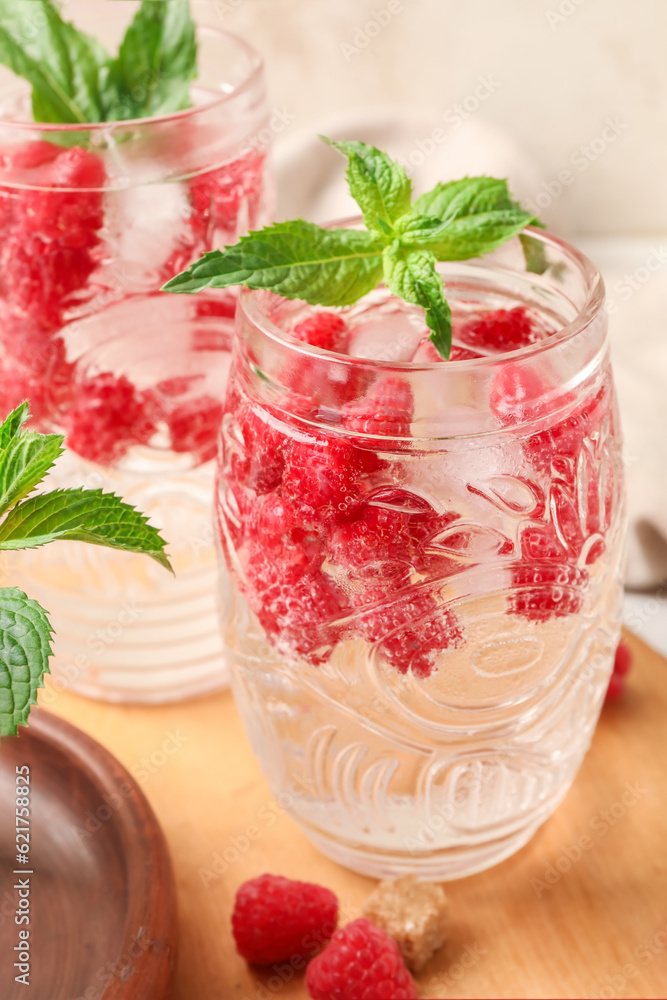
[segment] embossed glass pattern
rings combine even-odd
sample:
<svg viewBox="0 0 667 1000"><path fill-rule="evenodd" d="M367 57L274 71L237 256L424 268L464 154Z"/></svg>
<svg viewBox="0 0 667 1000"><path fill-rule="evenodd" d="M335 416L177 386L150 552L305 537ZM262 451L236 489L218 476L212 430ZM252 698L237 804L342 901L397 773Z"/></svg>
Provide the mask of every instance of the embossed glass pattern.
<svg viewBox="0 0 667 1000"><path fill-rule="evenodd" d="M491 311L521 307L531 321L531 344L509 352L470 351L455 334L456 362L424 361L423 316L380 289L343 314L354 345L345 357L297 342L290 333L313 309L263 292L242 294L223 428L217 501L217 528L227 568L222 574L223 619L235 695L249 735L271 786L317 846L345 866L380 877L411 870L433 879L460 877L490 866L516 851L555 809L573 780L589 745L606 689L619 632L624 514L620 433L610 367L602 281L591 263L559 239L533 231L533 248L543 252L543 273L528 273L518 240L482 260L441 265L458 331Z"/></svg>

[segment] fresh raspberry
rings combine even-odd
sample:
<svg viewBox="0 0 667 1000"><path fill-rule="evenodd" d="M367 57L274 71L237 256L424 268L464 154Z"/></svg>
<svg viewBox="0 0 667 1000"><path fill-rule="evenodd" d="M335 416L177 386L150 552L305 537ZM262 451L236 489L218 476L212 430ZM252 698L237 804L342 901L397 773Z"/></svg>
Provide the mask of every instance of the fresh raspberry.
<svg viewBox="0 0 667 1000"><path fill-rule="evenodd" d="M615 655L613 670L606 694L606 700L609 701L615 700L621 697L625 690L625 679L632 667L632 654L627 644L622 639L618 645Z"/></svg>
<svg viewBox="0 0 667 1000"><path fill-rule="evenodd" d="M633 659L632 653L627 643L622 640L618 644L615 656L613 672L621 677L625 677L630 671L632 667Z"/></svg>
<svg viewBox="0 0 667 1000"><path fill-rule="evenodd" d="M269 965L299 957L308 957L330 939L336 928L338 919L338 900L330 890L318 885L292 880L279 876L264 874L241 885L237 892L232 917L232 929L239 954L248 961L261 965Z"/></svg>
<svg viewBox="0 0 667 1000"><path fill-rule="evenodd" d="M228 395L227 409L234 413L235 427L235 439L233 451L230 447L228 456L229 474L234 482L260 494L266 493L278 488L282 481L285 464L285 453L288 443L288 438L269 422L268 413L260 407L255 407L244 397L237 401Z"/></svg>
<svg viewBox="0 0 667 1000"><path fill-rule="evenodd" d="M548 413L543 399L546 388L543 382L532 369L519 362L509 362L502 365L494 378L490 395L491 410L504 424L511 425L536 419Z"/></svg>
<svg viewBox="0 0 667 1000"><path fill-rule="evenodd" d="M286 547L281 550L266 549L253 541L247 541L238 554L243 573L244 587L248 601L263 628L274 644L284 655L302 657L315 665L325 662L339 638L337 619L345 609L346 597L321 570L312 566L309 553L302 548Z"/></svg>
<svg viewBox="0 0 667 1000"><path fill-rule="evenodd" d="M25 170L33 170L50 163L62 152L62 147L50 142L37 140L24 143L19 143L0 149L0 171L7 176L1 178L5 180L20 181Z"/></svg>
<svg viewBox="0 0 667 1000"><path fill-rule="evenodd" d="M480 317L468 321L457 327L455 332L458 340L466 345L480 350L500 353L509 352L542 340L542 335L524 306L519 306L508 310L501 309L485 313Z"/></svg>
<svg viewBox="0 0 667 1000"><path fill-rule="evenodd" d="M374 454L355 447L345 440L320 433L305 440L293 440L287 456L283 480L283 491L286 496L302 503L311 516L327 525L352 518L359 512L364 488L364 475L376 467L376 458Z"/></svg>
<svg viewBox="0 0 667 1000"><path fill-rule="evenodd" d="M318 312L296 325L292 331L292 335L295 339L321 349L343 354L347 351L349 332L346 322L339 314L322 311Z"/></svg>
<svg viewBox="0 0 667 1000"><path fill-rule="evenodd" d="M411 522L409 515L397 511L366 504L358 518L353 521L333 526L328 538L328 548L331 560L356 574L364 576L379 573L386 576L388 563L409 567L414 560L416 545L410 530Z"/></svg>
<svg viewBox="0 0 667 1000"><path fill-rule="evenodd" d="M106 181L106 171L103 161L95 154L78 147L61 152L49 166L43 182L54 188L61 188L70 190L26 190L19 199L18 208L24 230L34 232L46 241L60 241L69 247L90 249L98 244L97 232L104 223L102 190Z"/></svg>
<svg viewBox="0 0 667 1000"><path fill-rule="evenodd" d="M403 675L410 671L417 677L426 678L433 672L439 655L443 650L459 647L463 637L459 621L450 609L440 606L431 592L410 587L403 593L393 594L387 599L387 587L373 585L364 590L357 601L366 605L378 598L382 603L361 615L358 622L359 629L369 642L378 644L378 650L387 661Z"/></svg>
<svg viewBox="0 0 667 1000"><path fill-rule="evenodd" d="M583 605L583 594L588 581L588 573L571 564L555 562L531 562L514 566L512 570L512 580L513 588L510 597L510 611L531 621L542 622L579 613Z"/></svg>
<svg viewBox="0 0 667 1000"><path fill-rule="evenodd" d="M364 394L370 379L367 370L359 359L347 356L345 362L329 359L325 366L322 359L312 356L300 355L295 352L281 374L282 381L295 392L313 398L324 405L339 409L345 404ZM293 338L314 347L341 355L347 355L350 331L343 317L334 312L318 311L296 325L290 333Z"/></svg>
<svg viewBox="0 0 667 1000"><path fill-rule="evenodd" d="M304 514L303 506L297 502L292 501L276 492L258 497L256 502L248 507L246 522L247 536L255 540L267 555L280 558L285 551L297 551L303 559L304 569L320 569L325 557L325 551L322 536L322 527Z"/></svg>
<svg viewBox="0 0 667 1000"><path fill-rule="evenodd" d="M204 238L207 249L212 249L215 244L233 242L240 233L257 228L263 201L265 155L253 151L215 170L202 173L188 183L192 207L191 227Z"/></svg>
<svg viewBox="0 0 667 1000"><path fill-rule="evenodd" d="M110 373L104 373L85 380L76 387L76 400L63 421L67 436L67 445L85 459L104 465L111 465L119 461L132 445L147 443L156 429L147 400L125 376L116 376Z"/></svg>
<svg viewBox="0 0 667 1000"><path fill-rule="evenodd" d="M335 933L325 950L310 962L306 974L306 985L312 1000L416 1000L417 992L413 978L404 963L396 942L381 929L365 918L359 918Z"/></svg>
<svg viewBox="0 0 667 1000"><path fill-rule="evenodd" d="M0 295L7 303L54 330L59 329L63 324L63 313L70 304L70 296L85 286L96 265L88 250L66 246L57 241L48 243L39 236L23 230L14 229L0 248Z"/></svg>
<svg viewBox="0 0 667 1000"><path fill-rule="evenodd" d="M24 164L16 178L25 187L0 187L0 224L2 228L0 247L0 295L6 302L52 330L62 327L64 311L71 305L71 296L84 288L97 265L96 252L100 242L99 231L103 224L105 169L103 162L97 155L77 147L66 150L54 146L54 154L44 148L51 144L37 143L31 157L25 146L14 158L16 163ZM12 154L5 153L1 162L5 163Z"/></svg>
<svg viewBox="0 0 667 1000"><path fill-rule="evenodd" d="M343 408L343 424L346 429L359 433L385 437L401 438L409 436L414 406L412 391L408 383L400 378L391 376L378 379L363 399L347 404Z"/></svg>
<svg viewBox="0 0 667 1000"><path fill-rule="evenodd" d="M170 435L172 450L178 453L191 453L200 464L209 461L215 457L217 453L219 431L222 419L223 410L221 402L213 397L206 395L185 401L165 415Z"/></svg>

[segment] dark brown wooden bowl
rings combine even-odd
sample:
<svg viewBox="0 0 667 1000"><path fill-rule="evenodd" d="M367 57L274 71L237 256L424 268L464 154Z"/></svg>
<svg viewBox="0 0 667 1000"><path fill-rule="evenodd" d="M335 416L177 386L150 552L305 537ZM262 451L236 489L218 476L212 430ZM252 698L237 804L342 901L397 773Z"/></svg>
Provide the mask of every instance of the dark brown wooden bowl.
<svg viewBox="0 0 667 1000"><path fill-rule="evenodd" d="M104 748L77 729L42 710L34 710L28 728L21 728L19 736L0 742L0 997L9 1000L166 1000L171 994L176 952L176 897L170 858L157 819L133 778ZM19 930L27 927L14 923L18 894L14 886L18 879L30 878L30 989L15 981ZM16 767L30 767L30 865L17 863L15 808ZM34 875L14 875L15 870L28 868Z"/></svg>

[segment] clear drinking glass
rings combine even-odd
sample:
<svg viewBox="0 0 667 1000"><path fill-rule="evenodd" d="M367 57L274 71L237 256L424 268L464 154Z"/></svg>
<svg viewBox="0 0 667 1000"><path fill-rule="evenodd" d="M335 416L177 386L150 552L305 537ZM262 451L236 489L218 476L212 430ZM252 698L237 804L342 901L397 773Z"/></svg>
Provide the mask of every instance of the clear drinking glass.
<svg viewBox="0 0 667 1000"><path fill-rule="evenodd" d="M29 88L12 77L0 91L0 410L4 413L29 396L35 426L66 432L69 451L55 471L61 487L92 486L114 490L141 507L165 533L177 577L154 571L137 558L77 544L12 556L12 581L51 608L57 636L53 673L79 692L113 700L162 701L199 693L227 683L215 598L216 569L211 514L214 467L236 299L231 292L213 292L194 298L161 294L161 285L205 251L236 241L240 234L269 220L272 199L266 160L270 135L262 61L249 45L225 31L199 26L199 77L192 88L193 109L161 117L78 126L41 125L31 122ZM136 5L103 2L67 3L65 14L111 48L118 41ZM39 27L27 3L26 30Z"/></svg>
<svg viewBox="0 0 667 1000"><path fill-rule="evenodd" d="M591 262L554 236L531 229L529 241L543 273L528 272L518 239L481 260L440 264L454 317L454 359L435 361L421 313L379 289L339 315L349 333L345 356L304 344L301 323L322 311L263 292L242 293L223 427L217 500L218 532L227 568L221 576L227 648L234 692L251 741L274 793L289 794L292 814L313 842L334 860L371 876L392 876L409 870L432 880L465 876L502 860L524 844L564 797L589 746L607 686L620 627L621 559L624 519L621 441L609 359L603 283ZM503 333L484 344L485 321L497 309L509 324L527 323L529 344L503 352Z"/></svg>

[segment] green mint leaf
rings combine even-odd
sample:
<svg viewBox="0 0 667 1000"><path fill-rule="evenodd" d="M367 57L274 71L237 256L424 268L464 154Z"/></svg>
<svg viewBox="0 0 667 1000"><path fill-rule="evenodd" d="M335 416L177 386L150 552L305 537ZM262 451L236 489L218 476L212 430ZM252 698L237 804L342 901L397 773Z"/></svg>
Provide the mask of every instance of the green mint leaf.
<svg viewBox="0 0 667 1000"><path fill-rule="evenodd" d="M383 257L385 282L392 292L399 297L424 309L427 325L432 332L430 338L437 350L447 360L451 352L452 330L451 312L445 297L442 278L437 272L434 258L431 253L418 250L411 250L400 245L397 240L394 245L385 249Z"/></svg>
<svg viewBox="0 0 667 1000"><path fill-rule="evenodd" d="M56 5L50 0L0 0L0 61L31 83L33 88L33 112L35 120L40 122L78 124L102 120L102 103L101 88L107 62L107 54L99 43L62 19Z"/></svg>
<svg viewBox="0 0 667 1000"><path fill-rule="evenodd" d="M370 232L387 242L386 235L393 236L393 224L402 216L410 212L412 192L411 183L404 169L384 152L362 142L350 141L335 141L320 135L321 139L348 157L347 178L351 194L360 206L365 224Z"/></svg>
<svg viewBox="0 0 667 1000"><path fill-rule="evenodd" d="M439 184L431 191L423 195L414 202L414 213L439 218L444 222L472 216L505 211L517 214L517 219L525 218L525 224L541 225L537 219L524 212L520 204L511 197L506 180L483 176L478 176ZM539 268L545 265L543 249L538 249L538 244L534 240L530 246L525 236L520 236L528 270L543 273ZM510 236L503 238L490 249L502 244ZM439 259L466 259L460 258L442 257Z"/></svg>
<svg viewBox="0 0 667 1000"><path fill-rule="evenodd" d="M46 612L37 601L29 599L24 593L15 588L0 588L0 737L16 735L18 726L25 725L32 705L36 704L38 688L43 686L44 674L49 671L52 629Z"/></svg>
<svg viewBox="0 0 667 1000"><path fill-rule="evenodd" d="M440 226L436 225L437 220L430 218L425 219L419 215L408 216L400 221L398 229L399 238L404 245L416 248L429 249L439 261L454 260L464 260L480 256L495 249L523 230L531 221L532 215L520 209L509 208L452 217L443 221Z"/></svg>
<svg viewBox="0 0 667 1000"><path fill-rule="evenodd" d="M62 453L63 435L46 435L33 432L27 432L15 437L5 446L0 449L0 515L4 514L7 510L25 497L40 483Z"/></svg>
<svg viewBox="0 0 667 1000"><path fill-rule="evenodd" d="M520 233L519 238L523 250L526 263L526 271L540 275L548 269L549 265L544 244L538 240L525 233Z"/></svg>
<svg viewBox="0 0 667 1000"><path fill-rule="evenodd" d="M503 209L521 208L511 197L506 180L485 176L476 176L437 184L433 189L416 199L413 208L415 214L437 217L443 220Z"/></svg>
<svg viewBox="0 0 667 1000"><path fill-rule="evenodd" d="M23 426L29 418L29 402L26 400L13 410L0 425L0 450L6 448L12 440L20 434Z"/></svg>
<svg viewBox="0 0 667 1000"><path fill-rule="evenodd" d="M296 298L324 306L349 305L374 289L382 277L382 246L367 232L357 230L325 229L301 219L276 224L245 236L234 246L208 253L164 286L164 290L172 292L196 292L206 287L221 288L243 285L253 289L268 289L287 298Z"/></svg>
<svg viewBox="0 0 667 1000"><path fill-rule="evenodd" d="M0 549L12 550L37 547L58 539L77 540L132 552L147 554L168 569L172 569L164 550L165 544L156 528L148 524L145 516L113 494L106 494L99 490L63 489L37 495L24 500L12 509L0 526Z"/></svg>
<svg viewBox="0 0 667 1000"><path fill-rule="evenodd" d="M197 76L197 46L194 23L188 0L144 0L128 29L116 59L110 63L106 101L105 120L119 120L167 114L190 107L190 84Z"/></svg>

